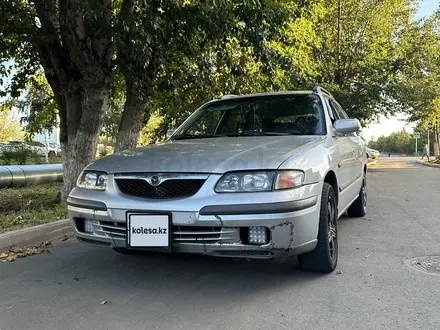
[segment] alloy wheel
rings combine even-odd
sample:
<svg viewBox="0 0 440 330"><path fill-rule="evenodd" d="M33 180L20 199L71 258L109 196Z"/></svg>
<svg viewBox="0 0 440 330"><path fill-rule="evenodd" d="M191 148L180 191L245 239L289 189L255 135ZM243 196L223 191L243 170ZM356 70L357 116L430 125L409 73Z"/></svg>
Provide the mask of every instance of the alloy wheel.
<svg viewBox="0 0 440 330"><path fill-rule="evenodd" d="M328 209L328 239L329 249L330 255L332 262L335 262L337 257L338 251L337 231L336 216L336 208L335 201L332 197L328 201L327 205Z"/></svg>

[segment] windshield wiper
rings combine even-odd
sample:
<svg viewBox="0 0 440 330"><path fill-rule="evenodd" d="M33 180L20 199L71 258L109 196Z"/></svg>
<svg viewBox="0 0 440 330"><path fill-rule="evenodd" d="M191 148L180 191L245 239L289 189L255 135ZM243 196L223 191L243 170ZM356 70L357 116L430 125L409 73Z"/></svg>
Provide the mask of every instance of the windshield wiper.
<svg viewBox="0 0 440 330"><path fill-rule="evenodd" d="M186 135L179 136L172 138L172 140L176 140L193 139L212 138L221 137L225 137L225 135L217 134L197 134L193 135L189 134L184 134Z"/></svg>
<svg viewBox="0 0 440 330"><path fill-rule="evenodd" d="M265 132L264 131L265 135L276 136L281 136L298 135L305 135L299 132Z"/></svg>
<svg viewBox="0 0 440 330"><path fill-rule="evenodd" d="M265 132L259 131L244 131L246 132L238 133L232 133L226 134L226 136L231 137L249 136L264 136L266 135Z"/></svg>
<svg viewBox="0 0 440 330"><path fill-rule="evenodd" d="M288 133L282 132L253 132L251 133L238 133L226 134L226 136L231 137L239 137L244 136L242 137L257 136L281 136L300 135L305 135L299 132L292 132Z"/></svg>

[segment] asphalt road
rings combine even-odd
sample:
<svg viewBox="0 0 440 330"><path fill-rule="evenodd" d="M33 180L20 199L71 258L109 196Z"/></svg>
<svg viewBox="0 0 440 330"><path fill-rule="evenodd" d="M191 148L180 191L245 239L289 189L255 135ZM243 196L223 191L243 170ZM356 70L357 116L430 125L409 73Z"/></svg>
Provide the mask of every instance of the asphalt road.
<svg viewBox="0 0 440 330"><path fill-rule="evenodd" d="M440 264L435 264L435 256L440 256L440 169L423 167L410 158L384 158L368 172L369 206L367 217L359 219L340 218L340 258L337 272L327 275L318 275L300 271L294 259L281 262L235 260L181 255L123 256L106 249L89 247L71 240L52 247L52 252L17 260L11 263L0 263L0 330L19 329L338 329L440 329ZM433 274L427 274L409 266L409 258L428 256Z"/></svg>

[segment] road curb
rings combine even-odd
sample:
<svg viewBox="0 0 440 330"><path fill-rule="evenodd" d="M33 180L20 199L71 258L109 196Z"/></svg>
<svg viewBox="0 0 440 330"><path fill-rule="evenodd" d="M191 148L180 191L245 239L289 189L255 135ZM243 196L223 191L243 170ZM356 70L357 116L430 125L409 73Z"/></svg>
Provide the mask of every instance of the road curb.
<svg viewBox="0 0 440 330"><path fill-rule="evenodd" d="M440 168L440 164L433 164L429 163L426 161L418 160L417 163L425 166L437 168Z"/></svg>
<svg viewBox="0 0 440 330"><path fill-rule="evenodd" d="M62 237L66 235L71 236L73 232L69 219L66 219L26 228L21 229L0 234L0 250L8 247L14 245L21 247L39 243L43 241L48 241L56 239Z"/></svg>

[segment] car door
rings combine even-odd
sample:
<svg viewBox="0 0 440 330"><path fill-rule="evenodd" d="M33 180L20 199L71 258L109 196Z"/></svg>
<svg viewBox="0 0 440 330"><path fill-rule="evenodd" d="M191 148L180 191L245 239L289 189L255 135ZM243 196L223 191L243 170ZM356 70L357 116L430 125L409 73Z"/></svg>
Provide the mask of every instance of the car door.
<svg viewBox="0 0 440 330"><path fill-rule="evenodd" d="M364 146L362 140L358 135L358 133L351 133L349 134L345 134L347 151L346 149L347 157L349 154L349 160L347 166L350 173L349 175L350 179L347 186L342 188L345 190L345 198L349 204L358 196L361 188L362 182L362 176L364 171L363 167L364 153ZM341 119L350 119L347 115L341 105L334 100L331 100L332 105L335 109Z"/></svg>
<svg viewBox="0 0 440 330"><path fill-rule="evenodd" d="M364 154L365 146L361 138L358 133L351 133L346 135L351 141L352 147L354 154L354 161L355 161L353 169L353 173L352 175L355 181L359 181L359 178L362 177L363 171L363 166ZM348 115L345 112L340 104L333 100L333 103L340 118L349 119Z"/></svg>
<svg viewBox="0 0 440 330"><path fill-rule="evenodd" d="M354 196L354 192L356 189L356 180L359 172L358 167L359 167L358 163L359 161L357 153L358 145L353 138L352 134L335 134L333 138L339 150L340 156L338 163L337 175L339 182L339 209L344 210L353 200L359 191ZM337 102L335 100L328 98L327 101L331 114L330 114L333 124L336 120L343 119L347 119L341 111L342 108L338 108Z"/></svg>

